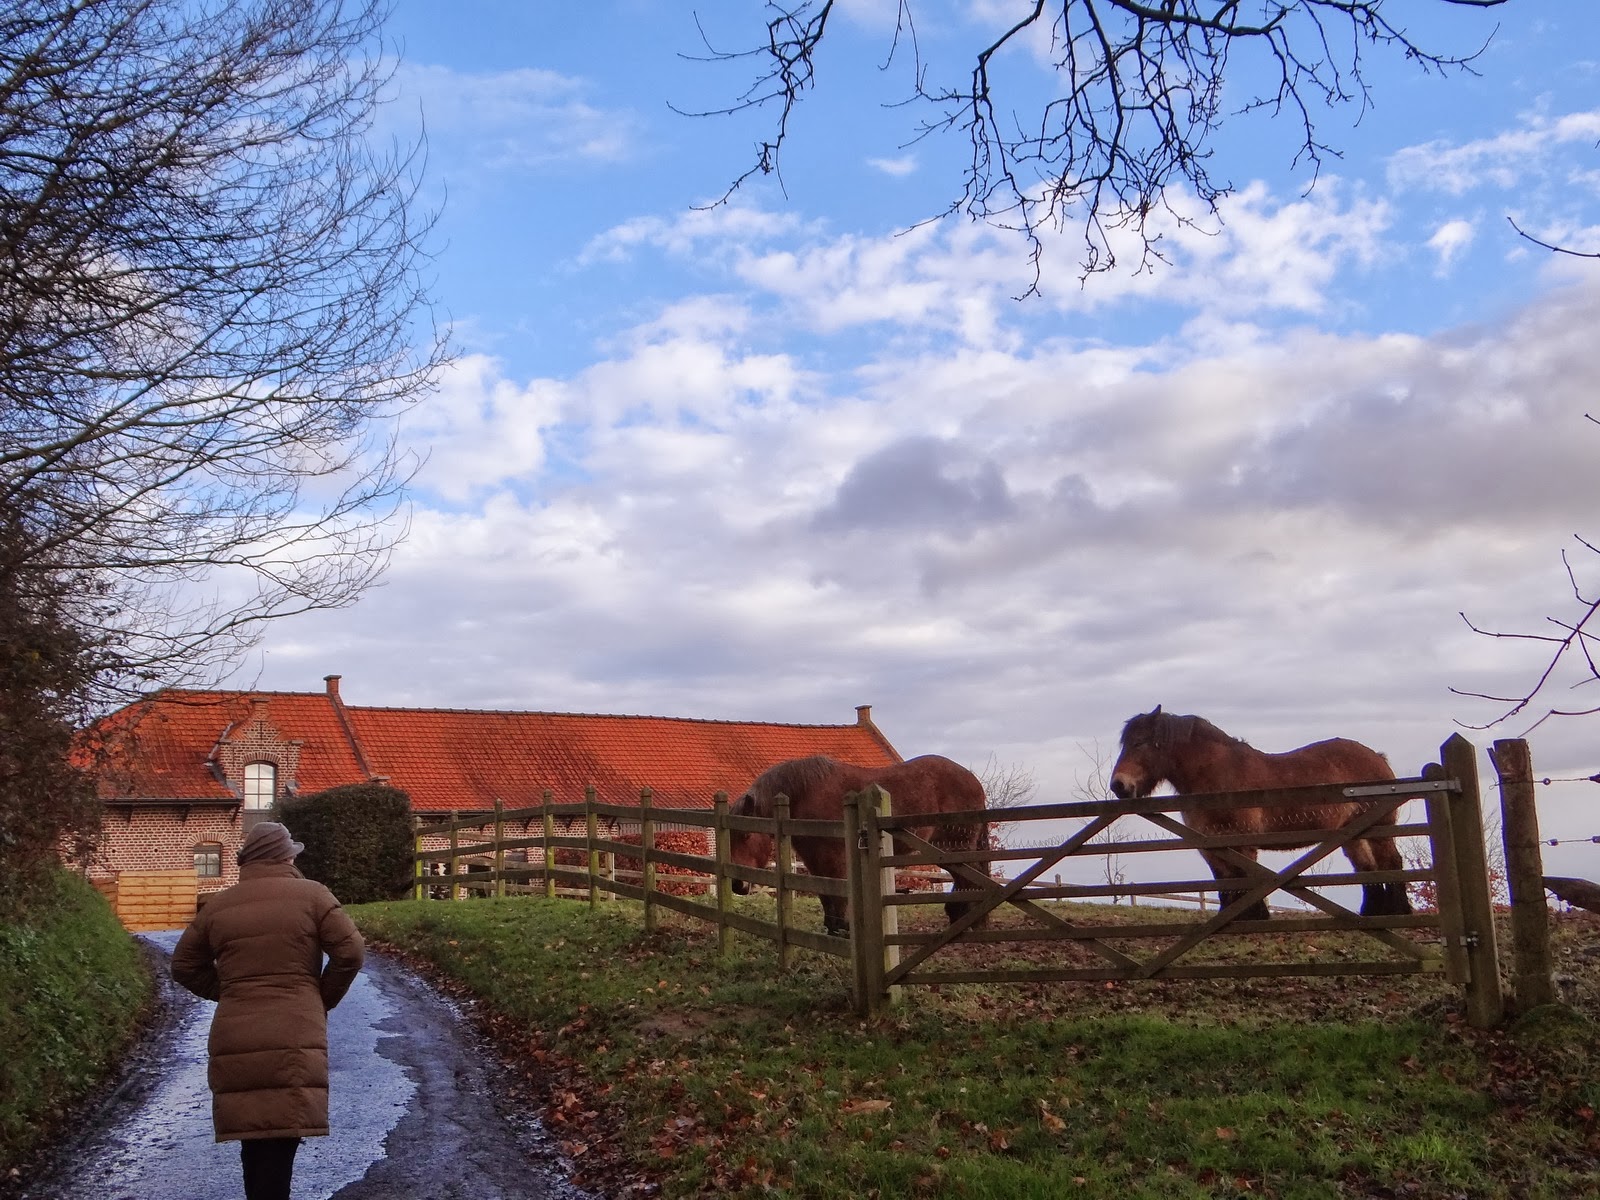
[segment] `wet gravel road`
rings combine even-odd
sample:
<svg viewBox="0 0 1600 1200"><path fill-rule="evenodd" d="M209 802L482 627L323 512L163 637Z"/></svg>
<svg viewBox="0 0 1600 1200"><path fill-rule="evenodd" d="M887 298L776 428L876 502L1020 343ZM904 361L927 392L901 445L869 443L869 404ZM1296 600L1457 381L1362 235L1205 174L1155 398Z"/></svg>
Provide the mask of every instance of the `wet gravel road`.
<svg viewBox="0 0 1600 1200"><path fill-rule="evenodd" d="M295 1163L294 1200L598 1200L565 1182L553 1145L533 1119L498 1110L493 1098L493 1060L451 1003L413 973L370 951L366 966L342 1003L329 1015L331 1136L303 1141ZM213 1142L206 1074L206 1042L213 1007L169 983L165 962L179 935L175 932L140 935L157 958L165 992L163 1014L119 1084L22 1194L23 1200L222 1200L243 1195L238 1144Z"/></svg>

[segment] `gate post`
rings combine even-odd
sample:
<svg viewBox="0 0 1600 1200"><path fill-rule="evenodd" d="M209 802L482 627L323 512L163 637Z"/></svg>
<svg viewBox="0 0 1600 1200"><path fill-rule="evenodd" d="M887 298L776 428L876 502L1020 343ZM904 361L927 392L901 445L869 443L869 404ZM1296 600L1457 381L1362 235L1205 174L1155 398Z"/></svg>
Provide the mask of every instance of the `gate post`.
<svg viewBox="0 0 1600 1200"><path fill-rule="evenodd" d="M780 971L788 971L792 957L792 944L788 935L792 916L792 893L786 882L786 876L792 871L792 846L788 828L790 817L790 798L786 795L780 794L774 798L775 832L775 865L777 873L775 900L778 931L778 959Z"/></svg>
<svg viewBox="0 0 1600 1200"><path fill-rule="evenodd" d="M895 907L884 904L884 898L894 893L893 868L883 866L885 832L879 829L878 816L890 814L890 799L888 793L875 784L845 798L846 846L851 901L850 928L857 993L856 1012L867 1017L875 1017L899 998L899 989L885 987L886 970L899 962L899 947L886 944L886 935L898 930Z"/></svg>
<svg viewBox="0 0 1600 1200"><path fill-rule="evenodd" d="M494 858L495 882L494 895L502 900L506 896L505 867L503 808L502 801L497 798L494 802Z"/></svg>
<svg viewBox="0 0 1600 1200"><path fill-rule="evenodd" d="M552 900L556 898L556 881L552 871L554 852L551 843L554 836L554 822L551 807L553 800L553 790L548 788L543 790L541 800L541 818L544 881L546 898Z"/></svg>
<svg viewBox="0 0 1600 1200"><path fill-rule="evenodd" d="M1556 1001L1550 952L1548 908L1545 896L1536 802L1528 743L1521 739L1495 740L1490 755L1500 782L1503 839L1511 913L1513 994L1518 1012Z"/></svg>
<svg viewBox="0 0 1600 1200"><path fill-rule="evenodd" d="M882 858L893 853L893 835L880 828L879 819L891 815L891 795L879 785L873 784L866 789L861 805L862 823L866 835L866 852L863 872L864 924L868 949L869 1005L875 1014L901 1000L901 987L885 987L886 972L899 965L900 953L898 945L891 945L887 939L898 934L898 907L884 901L896 893L896 867L883 865Z"/></svg>
<svg viewBox="0 0 1600 1200"><path fill-rule="evenodd" d="M420 901L425 898L425 888L424 883L425 865L422 856L424 852L423 839L416 831L420 829L422 824L420 818L412 817L412 823L414 834L413 840L414 846L414 873L413 898Z"/></svg>
<svg viewBox="0 0 1600 1200"><path fill-rule="evenodd" d="M449 829L449 855L450 899L454 901L462 898L458 893L456 879L459 869L458 855L459 843L459 814L452 814Z"/></svg>
<svg viewBox="0 0 1600 1200"><path fill-rule="evenodd" d="M714 844L715 864L714 893L717 923L718 955L726 958L731 949L730 926L727 918L732 906L732 880L728 872L731 856L731 834L727 823L729 803L726 791L719 791L714 794Z"/></svg>
<svg viewBox="0 0 1600 1200"><path fill-rule="evenodd" d="M589 893L589 902L592 910L598 904L600 892L598 885L599 869L599 852L596 845L598 834L597 814L595 808L597 793L593 784L585 786L586 848L586 865Z"/></svg>
<svg viewBox="0 0 1600 1200"><path fill-rule="evenodd" d="M1457 732L1441 746L1441 763L1446 775L1459 781L1461 790L1451 797L1453 857L1460 886L1461 906L1470 976L1466 986L1467 1017L1470 1024L1481 1029L1498 1025L1504 1016L1504 998L1499 971L1496 935L1485 848L1477 763L1475 747Z"/></svg>
<svg viewBox="0 0 1600 1200"><path fill-rule="evenodd" d="M654 900L656 873L653 857L655 836L655 823L652 811L653 792L651 788L643 787L640 794L641 822L640 826L641 862L641 886L643 890L643 909L644 929L647 934L654 932L657 926L656 907Z"/></svg>
<svg viewBox="0 0 1600 1200"><path fill-rule="evenodd" d="M863 935L865 905L862 898L863 885L865 837L861 816L861 793L850 792L843 797L844 842L847 890L846 907L849 930L852 969L851 990L853 1005L858 1016L871 1015L872 1005L868 990L867 955L863 945Z"/></svg>

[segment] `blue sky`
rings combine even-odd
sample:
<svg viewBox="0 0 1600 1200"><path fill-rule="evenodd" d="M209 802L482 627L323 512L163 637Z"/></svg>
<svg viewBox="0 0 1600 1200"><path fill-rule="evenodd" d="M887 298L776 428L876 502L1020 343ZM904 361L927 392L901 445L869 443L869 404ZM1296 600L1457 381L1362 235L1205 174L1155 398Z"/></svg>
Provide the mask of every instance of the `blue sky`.
<svg viewBox="0 0 1600 1200"><path fill-rule="evenodd" d="M893 3L842 3L785 153L783 182L758 178L722 207L706 208L749 163L761 118L692 118L672 110L725 106L749 83L748 65L701 63L695 11L720 46L761 39L760 9L750 3L430 4L407 0L389 26L403 57L384 134L428 130L427 194L440 204L436 292L461 355L436 396L408 417L401 436L427 458L414 497L410 531L384 584L351 609L280 624L233 682L302 691L339 672L350 702L841 722L864 702L900 751L1023 765L1048 800L1068 798L1131 715L1162 702L1275 751L1334 734L1367 740L1412 774L1460 722L1487 721L1496 710L1447 689L1520 690L1542 667L1533 647L1471 635L1457 614L1518 631L1573 611L1561 549L1600 590L1600 562L1571 539L1600 536L1600 417L1597 264L1552 256L1515 237L1508 215L1537 235L1600 251L1600 8L1523 0L1486 11L1394 2L1425 45L1467 53L1495 34L1470 75L1427 76L1390 53L1367 54L1372 107L1319 113L1319 133L1342 151L1311 185L1287 123L1257 116L1226 127L1214 171L1238 185L1213 229L1167 231L1168 264L1079 279L1076 231L1047 239L1039 296L1017 302L1031 275L1017 238L959 218L927 225L959 188L960 140L912 140L906 59L884 69ZM929 73L964 73L973 46L1024 5L978 0L915 6ZM1591 719L1544 725L1532 735L1536 771L1561 778L1600 771ZM1542 789L1547 836L1598 834L1592 782ZM1600 846L1552 849L1551 870L1594 877ZM1005 63L1024 99L1049 81L1026 48Z"/></svg>

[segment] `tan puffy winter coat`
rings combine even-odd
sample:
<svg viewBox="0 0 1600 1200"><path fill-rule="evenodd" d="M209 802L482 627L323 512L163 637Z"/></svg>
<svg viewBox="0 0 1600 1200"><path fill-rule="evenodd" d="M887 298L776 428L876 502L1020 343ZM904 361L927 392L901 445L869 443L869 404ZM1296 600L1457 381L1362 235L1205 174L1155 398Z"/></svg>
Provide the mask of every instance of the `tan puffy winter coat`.
<svg viewBox="0 0 1600 1200"><path fill-rule="evenodd" d="M218 1002L209 1037L209 1073L216 1140L322 1136L328 1133L328 1073L326 1013L342 999L362 966L365 951L359 932L326 886L304 878L290 862L247 864L240 869L240 883L213 896L181 936L170 965L173 979L201 997Z"/></svg>

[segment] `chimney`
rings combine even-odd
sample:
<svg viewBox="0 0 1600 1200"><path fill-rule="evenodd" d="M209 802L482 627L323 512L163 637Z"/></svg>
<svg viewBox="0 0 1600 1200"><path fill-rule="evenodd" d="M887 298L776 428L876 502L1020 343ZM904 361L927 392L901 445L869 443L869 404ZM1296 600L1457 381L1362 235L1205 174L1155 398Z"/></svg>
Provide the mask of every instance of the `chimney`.
<svg viewBox="0 0 1600 1200"><path fill-rule="evenodd" d="M857 705L856 708L858 726L872 726L871 705Z"/></svg>
<svg viewBox="0 0 1600 1200"><path fill-rule="evenodd" d="M330 674L324 677L327 693L330 697L339 698L339 682L342 677L338 674Z"/></svg>

